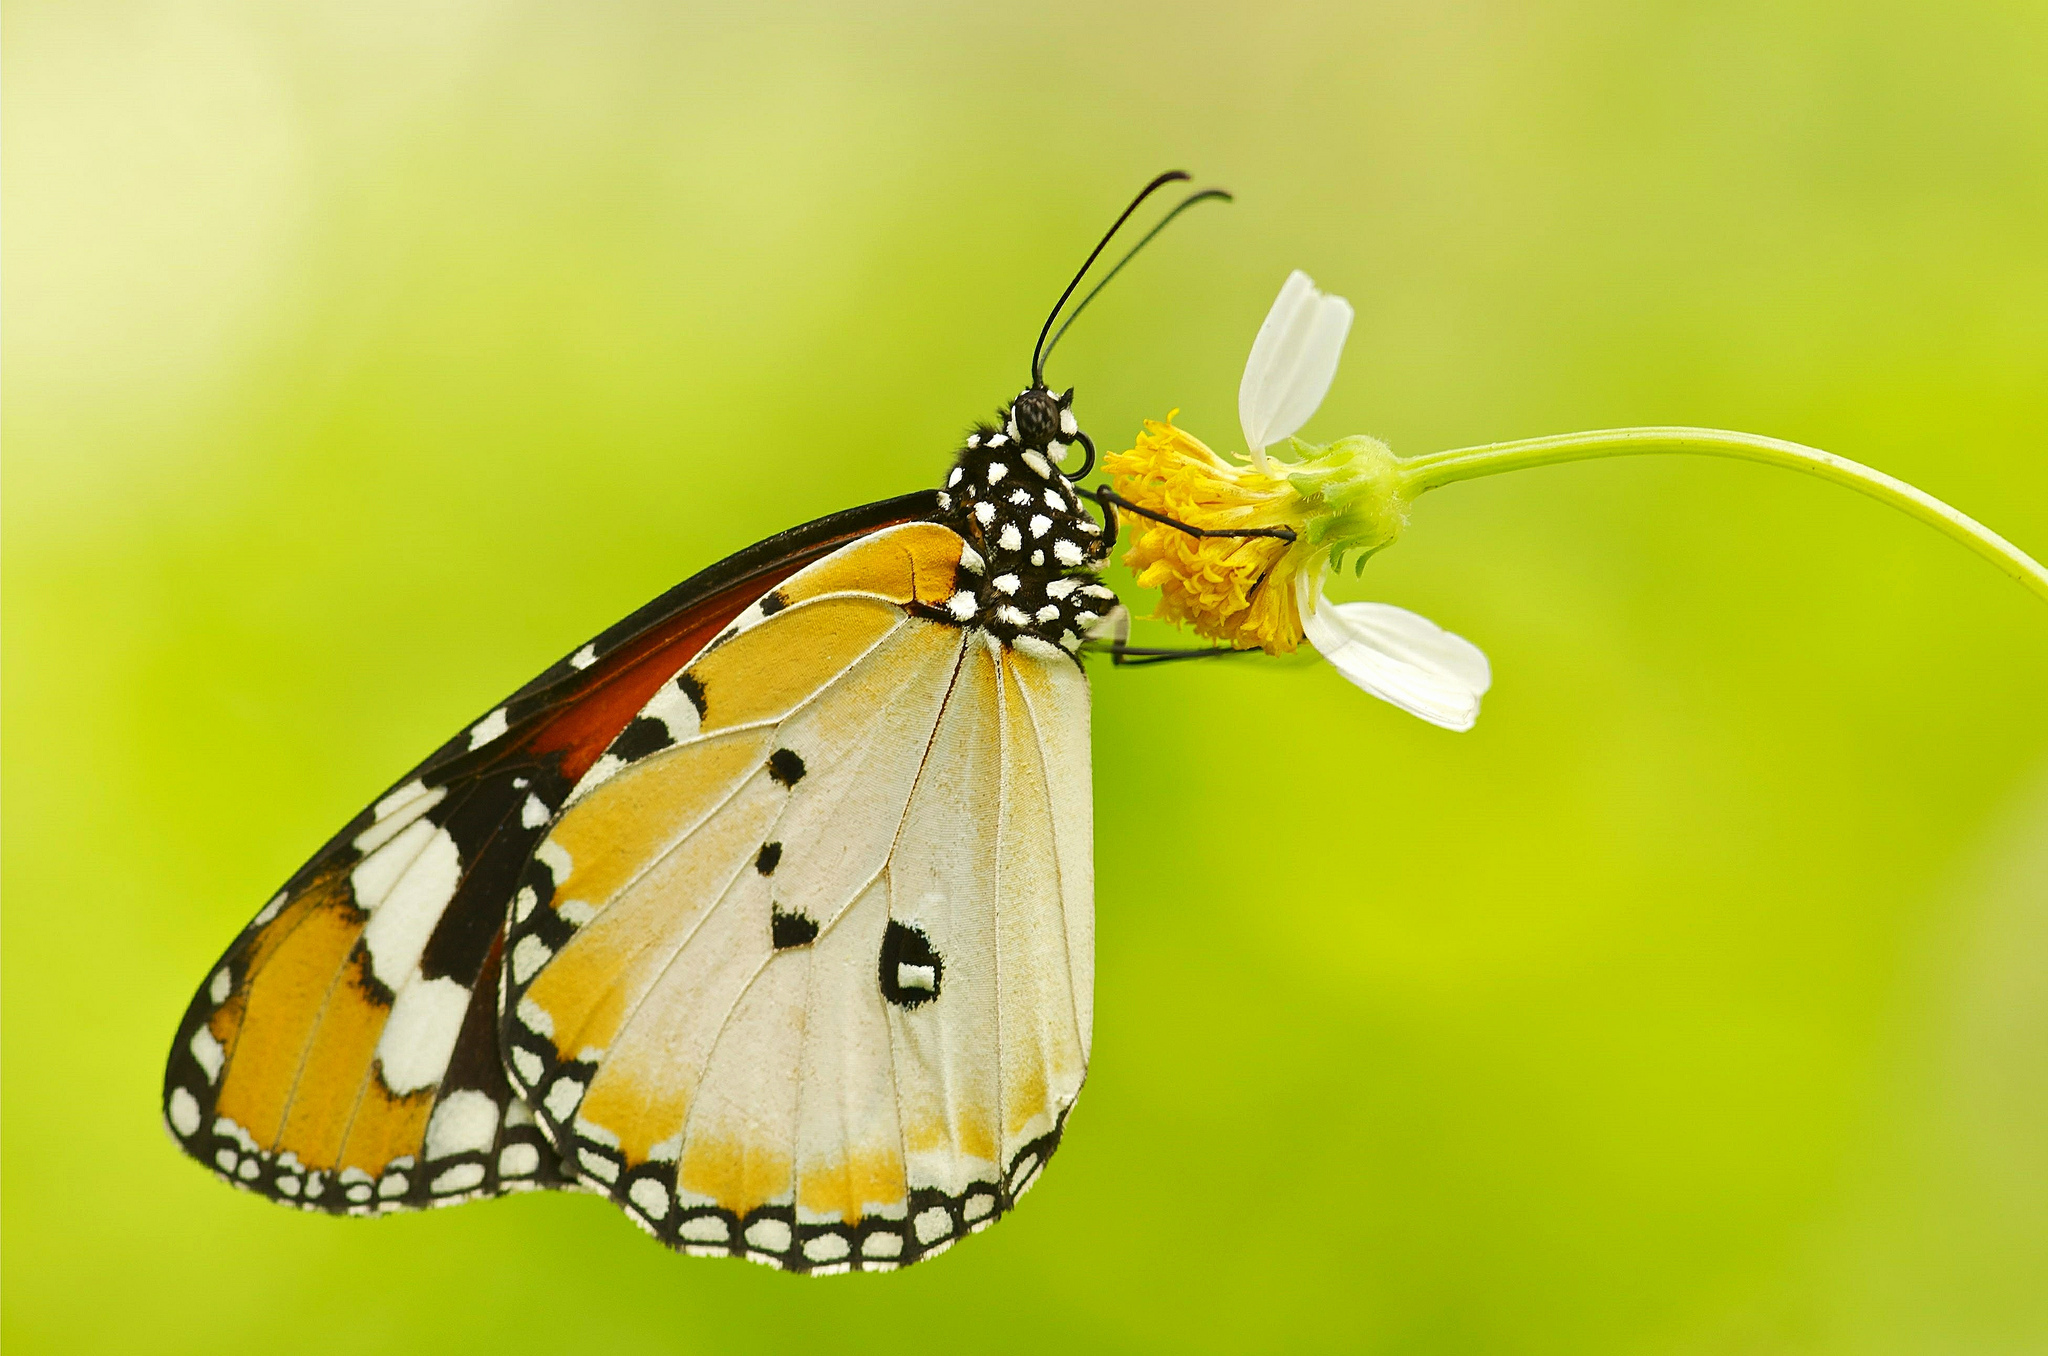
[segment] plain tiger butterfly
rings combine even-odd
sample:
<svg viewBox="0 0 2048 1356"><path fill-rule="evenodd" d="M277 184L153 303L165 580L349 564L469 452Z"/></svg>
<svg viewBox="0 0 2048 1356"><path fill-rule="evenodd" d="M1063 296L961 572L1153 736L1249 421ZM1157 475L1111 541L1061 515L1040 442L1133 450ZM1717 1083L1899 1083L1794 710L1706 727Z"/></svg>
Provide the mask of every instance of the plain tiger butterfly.
<svg viewBox="0 0 2048 1356"><path fill-rule="evenodd" d="M300 1209L366 1216L546 1187L600 1191L668 1247L812 1272L895 1268L934 1255L1009 1211L1054 1154L1088 1068L1094 983L1088 648L1144 654L1089 637L1116 615L1117 597L1097 578L1117 529L1082 506L1094 446L1042 377L1051 326L1120 226L1175 171L1148 184L1090 254L1040 330L1029 387L961 447L941 487L837 513L758 543L687 580L577 648L447 742L343 828L264 906L203 980L178 1029L164 1078L164 1114L178 1146L231 1183ZM1075 446L1085 459L1071 477L1060 466Z"/></svg>

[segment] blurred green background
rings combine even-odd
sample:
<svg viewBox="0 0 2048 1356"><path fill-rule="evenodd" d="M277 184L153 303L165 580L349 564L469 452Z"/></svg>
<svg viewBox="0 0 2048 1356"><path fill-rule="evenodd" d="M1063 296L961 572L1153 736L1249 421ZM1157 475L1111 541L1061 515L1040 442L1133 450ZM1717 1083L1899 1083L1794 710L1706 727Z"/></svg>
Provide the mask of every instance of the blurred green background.
<svg viewBox="0 0 2048 1356"><path fill-rule="evenodd" d="M1358 305L1355 337L1314 437L1371 431L1406 452L1597 426L1679 421L1774 433L1876 464L2048 549L2048 9L2016 3L1489 3L862 5L15 3L5 9L4 1333L13 1351L1357 1350L1379 1353L2012 1353L2048 1346L2048 610L1953 543L1837 489L1742 464L1666 461L1573 467L1444 490L1350 591L1416 608L1486 647L1497 683L1474 734L1427 729L1306 662L1096 674L1100 977L1093 1077L1058 1163L1010 1223L909 1274L813 1282L662 1253L597 1199L533 1196L377 1223L298 1216L220 1187L158 1129L158 1072L176 1017L218 950L310 849L443 736L631 607L734 548L825 511L934 483L962 426L1017 390L1042 311L1107 218L1151 172L1180 163L1240 194L1177 225L1075 328L1054 369L1106 448L1175 405L1191 429L1234 446L1237 369L1275 287L1297 265Z"/></svg>

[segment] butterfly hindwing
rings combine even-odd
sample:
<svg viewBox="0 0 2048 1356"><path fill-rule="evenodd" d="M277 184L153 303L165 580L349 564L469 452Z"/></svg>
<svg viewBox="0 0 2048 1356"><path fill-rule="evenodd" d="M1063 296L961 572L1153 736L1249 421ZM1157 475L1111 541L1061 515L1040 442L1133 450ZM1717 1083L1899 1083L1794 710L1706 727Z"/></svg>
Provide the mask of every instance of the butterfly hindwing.
<svg viewBox="0 0 2048 1356"><path fill-rule="evenodd" d="M507 906L526 860L576 783L673 672L795 570L881 527L930 513L928 493L851 510L767 540L686 581L567 656L450 741L332 839L255 918L212 970L189 1006L165 1068L165 1119L180 1146L228 1180L290 1205L356 1214L436 1204L569 1181L527 1105L507 1084L497 1035Z"/></svg>
<svg viewBox="0 0 2048 1356"><path fill-rule="evenodd" d="M503 993L503 1039L513 1079L577 1174L672 1248L740 1255L802 1271L892 1267L932 1255L1006 1211L1051 1155L1085 1072L1091 1011L1092 895L1085 679L1067 652L1027 637L1007 645L944 608L982 562L951 528L917 522L879 532L792 576L658 691L581 784L536 853L514 901Z"/></svg>

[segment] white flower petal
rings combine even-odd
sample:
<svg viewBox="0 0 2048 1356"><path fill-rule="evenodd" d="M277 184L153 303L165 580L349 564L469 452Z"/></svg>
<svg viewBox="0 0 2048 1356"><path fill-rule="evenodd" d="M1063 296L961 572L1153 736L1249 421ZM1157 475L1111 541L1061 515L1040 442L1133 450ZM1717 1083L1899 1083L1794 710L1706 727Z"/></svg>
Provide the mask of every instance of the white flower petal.
<svg viewBox="0 0 2048 1356"><path fill-rule="evenodd" d="M1249 451L1263 465L1265 448L1294 434L1313 415L1331 385L1353 317L1352 307L1343 298L1321 294L1306 274L1297 269L1289 275L1259 331L1246 364L1240 387L1240 418Z"/></svg>
<svg viewBox="0 0 2048 1356"><path fill-rule="evenodd" d="M1372 603L1334 604L1303 589L1302 610L1305 633L1310 643L1354 685L1429 722L1451 730L1468 730L1476 723L1481 697L1490 685L1490 668L1483 654L1469 642L1415 614L1389 605Z"/></svg>
<svg viewBox="0 0 2048 1356"><path fill-rule="evenodd" d="M1385 653L1419 667L1435 668L1462 683L1476 696L1488 691L1491 684L1490 664L1481 650L1463 637L1447 631L1425 617L1389 604L1374 602L1329 603L1326 599L1322 606L1335 608L1352 634L1364 637Z"/></svg>

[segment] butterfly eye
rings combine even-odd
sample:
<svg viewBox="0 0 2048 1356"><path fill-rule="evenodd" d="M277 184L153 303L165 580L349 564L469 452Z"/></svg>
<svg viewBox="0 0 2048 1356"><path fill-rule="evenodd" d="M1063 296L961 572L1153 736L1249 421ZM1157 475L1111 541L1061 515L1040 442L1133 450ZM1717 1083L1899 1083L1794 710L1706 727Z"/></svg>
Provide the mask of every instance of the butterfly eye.
<svg viewBox="0 0 2048 1356"><path fill-rule="evenodd" d="M1061 433L1061 408L1059 402L1046 390L1034 388L1021 393L1014 404L1012 412L1020 442L1027 448L1042 449Z"/></svg>

